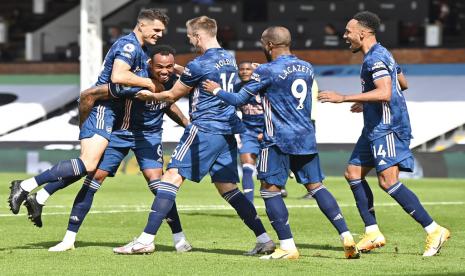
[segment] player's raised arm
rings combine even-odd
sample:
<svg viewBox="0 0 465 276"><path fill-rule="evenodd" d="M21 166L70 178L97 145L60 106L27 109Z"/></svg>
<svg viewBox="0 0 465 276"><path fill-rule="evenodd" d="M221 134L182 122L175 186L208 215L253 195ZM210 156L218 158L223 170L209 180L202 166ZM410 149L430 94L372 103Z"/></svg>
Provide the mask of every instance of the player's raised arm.
<svg viewBox="0 0 465 276"><path fill-rule="evenodd" d="M146 101L160 101L172 103L177 101L180 98L186 95L191 91L192 87L188 87L178 80L170 90L168 90L158 93L151 93L150 91L144 90L143 90L139 92L135 95L135 98Z"/></svg>
<svg viewBox="0 0 465 276"><path fill-rule="evenodd" d="M222 100L230 105L235 106L239 106L243 105L248 102L250 98L254 96L254 95L247 91L246 89L242 88L236 93L229 93L221 89L220 85L219 84L215 82L210 80L205 80L202 84L204 90L222 99Z"/></svg>
<svg viewBox="0 0 465 276"><path fill-rule="evenodd" d="M170 118L180 126L185 127L189 124L189 119L186 117L184 115L177 105L173 103L169 108L165 111L169 118Z"/></svg>
<svg viewBox="0 0 465 276"><path fill-rule="evenodd" d="M111 77L111 82L131 86L138 86L145 87L152 91L155 91L155 86L150 78L141 77L134 74L131 70L131 66L123 60L116 59L113 65L113 69Z"/></svg>

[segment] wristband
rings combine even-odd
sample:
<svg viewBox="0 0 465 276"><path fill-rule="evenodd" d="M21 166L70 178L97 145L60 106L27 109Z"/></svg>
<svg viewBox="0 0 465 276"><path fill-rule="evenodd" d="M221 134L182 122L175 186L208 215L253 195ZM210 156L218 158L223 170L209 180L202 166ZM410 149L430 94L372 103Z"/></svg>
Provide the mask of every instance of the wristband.
<svg viewBox="0 0 465 276"><path fill-rule="evenodd" d="M216 96L221 89L222 88L219 87L215 88L212 92L212 94Z"/></svg>

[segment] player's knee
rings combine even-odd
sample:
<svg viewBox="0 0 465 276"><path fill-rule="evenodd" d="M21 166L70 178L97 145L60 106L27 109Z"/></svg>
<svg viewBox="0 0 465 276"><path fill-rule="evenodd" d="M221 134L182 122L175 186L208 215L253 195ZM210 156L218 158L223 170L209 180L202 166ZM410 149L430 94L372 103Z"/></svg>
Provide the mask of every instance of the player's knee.
<svg viewBox="0 0 465 276"><path fill-rule="evenodd" d="M348 181L357 179L361 179L362 178L359 171L357 170L352 169L350 168L352 167L348 166L345 171L344 174L345 179Z"/></svg>
<svg viewBox="0 0 465 276"><path fill-rule="evenodd" d="M168 169L162 177L161 179L163 182L167 182L173 184L177 186L179 186L181 185L183 181L183 177L179 174L177 169Z"/></svg>
<svg viewBox="0 0 465 276"><path fill-rule="evenodd" d="M93 179L102 184L103 182L106 178L108 176L108 172L100 170L97 170L93 177Z"/></svg>

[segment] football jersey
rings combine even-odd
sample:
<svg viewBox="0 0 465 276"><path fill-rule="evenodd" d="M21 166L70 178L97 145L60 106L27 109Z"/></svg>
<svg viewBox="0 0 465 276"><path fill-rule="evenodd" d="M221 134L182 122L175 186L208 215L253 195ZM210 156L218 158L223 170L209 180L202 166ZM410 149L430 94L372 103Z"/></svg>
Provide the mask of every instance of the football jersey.
<svg viewBox="0 0 465 276"><path fill-rule="evenodd" d="M199 56L187 64L180 78L181 83L194 89L190 92L189 99L189 113L192 124L196 125L201 131L216 134L232 134L244 132L244 128L238 116L234 107L225 103L220 99L205 91L202 87L202 82L208 79L220 83L225 91L233 92L238 73L235 59L231 54L222 48L209 48L203 55Z"/></svg>
<svg viewBox="0 0 465 276"><path fill-rule="evenodd" d="M272 145L276 145L283 153L299 155L317 153L314 128L311 121L312 87L314 76L314 71L312 65L305 61L299 59L293 55L282 55L273 61L259 66L252 75L251 81L246 84L243 89L253 95L260 93L264 110L265 129L263 141L265 147Z"/></svg>
<svg viewBox="0 0 465 276"><path fill-rule="evenodd" d="M123 134L128 135L132 134L136 137L142 137L146 135L151 135L155 132L162 132L163 117L166 109L170 107L170 104L166 102L146 101L130 98L124 98L122 111L118 113L113 134ZM177 80L177 76L173 74L164 86L167 90L171 88ZM132 88L128 89L132 91Z"/></svg>
<svg viewBox="0 0 465 276"><path fill-rule="evenodd" d="M365 56L360 72L362 88L362 93L376 89L374 81L386 77L390 77L392 82L392 92L390 102L371 102L363 104L364 127L362 133L367 136L370 141L386 135L392 132L396 132L401 139L411 139L411 130L409 117L406 102L397 79L397 65L391 53L385 48L381 44L377 43L371 48Z"/></svg>
<svg viewBox="0 0 465 276"><path fill-rule="evenodd" d="M263 107L261 101L260 95L256 95L255 97L251 97L247 103L239 107L242 114L242 123L249 129L253 129L257 131L255 132L262 133L263 131L264 122L263 111ZM242 86L243 86L248 82L241 82L234 85L234 92L238 92Z"/></svg>

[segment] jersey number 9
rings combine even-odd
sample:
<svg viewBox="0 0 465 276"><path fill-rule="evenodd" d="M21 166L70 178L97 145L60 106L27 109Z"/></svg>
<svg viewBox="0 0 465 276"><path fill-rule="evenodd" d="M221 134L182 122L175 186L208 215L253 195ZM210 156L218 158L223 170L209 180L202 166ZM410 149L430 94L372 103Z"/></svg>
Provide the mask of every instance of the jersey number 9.
<svg viewBox="0 0 465 276"><path fill-rule="evenodd" d="M301 79L295 79L291 86L291 91L293 96L299 100L299 105L298 103L297 109L299 110L304 108L304 106L303 104L306 98L307 94L307 84L305 80Z"/></svg>

